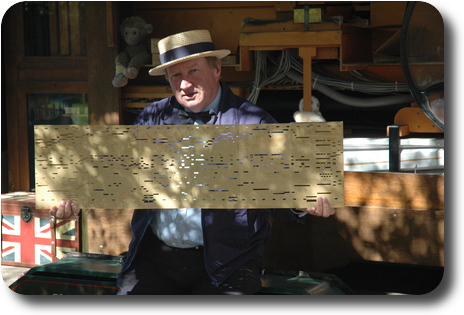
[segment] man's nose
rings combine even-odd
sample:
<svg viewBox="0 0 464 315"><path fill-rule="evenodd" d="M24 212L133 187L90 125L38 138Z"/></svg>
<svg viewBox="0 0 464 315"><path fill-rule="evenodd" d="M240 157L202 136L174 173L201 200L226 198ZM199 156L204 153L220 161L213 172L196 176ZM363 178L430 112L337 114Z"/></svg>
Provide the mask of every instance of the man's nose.
<svg viewBox="0 0 464 315"><path fill-rule="evenodd" d="M188 80L184 78L184 79L181 80L180 87L182 89L187 89L192 86L192 83Z"/></svg>

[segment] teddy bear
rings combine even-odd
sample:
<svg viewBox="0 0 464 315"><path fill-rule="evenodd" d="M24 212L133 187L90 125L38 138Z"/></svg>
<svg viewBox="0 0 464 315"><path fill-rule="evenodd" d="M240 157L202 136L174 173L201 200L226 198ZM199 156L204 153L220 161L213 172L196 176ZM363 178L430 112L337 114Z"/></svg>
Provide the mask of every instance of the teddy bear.
<svg viewBox="0 0 464 315"><path fill-rule="evenodd" d="M299 105L299 111L296 111L293 116L295 121L298 122L326 122L325 118L322 115L319 109L320 109L320 104L318 99L314 96L312 96L312 111L305 111L304 108L304 99L301 99Z"/></svg>
<svg viewBox="0 0 464 315"><path fill-rule="evenodd" d="M123 20L120 26L120 32L126 44L124 51L118 54L115 59L116 73L112 81L113 86L118 88L127 85L128 79L132 79L136 78L142 65L151 63L150 43L148 35L153 32L153 25L146 23L144 19L138 16L132 16Z"/></svg>

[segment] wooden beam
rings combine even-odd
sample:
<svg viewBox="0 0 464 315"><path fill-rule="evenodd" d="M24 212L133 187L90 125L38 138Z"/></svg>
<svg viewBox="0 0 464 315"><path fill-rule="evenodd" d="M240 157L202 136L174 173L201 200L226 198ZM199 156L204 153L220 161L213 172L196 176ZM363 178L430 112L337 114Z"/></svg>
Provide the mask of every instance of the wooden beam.
<svg viewBox="0 0 464 315"><path fill-rule="evenodd" d="M114 5L112 1L106 1L106 17L107 39L107 43L108 47L117 47L118 43L119 30L118 23L118 21L117 23L119 17L118 13L117 6Z"/></svg>
<svg viewBox="0 0 464 315"><path fill-rule="evenodd" d="M17 3L6 12L2 22L2 32L5 31L8 35L9 41L8 45L2 46L3 65L4 77L3 83L6 92L2 94L2 106L6 106L7 125L3 127L7 130L8 164L8 191L29 191L31 187L29 177L29 165L27 128L28 124L27 117L27 106L24 94L22 93L17 84L18 78L18 72L15 66L24 58L24 28L23 3Z"/></svg>
<svg viewBox="0 0 464 315"><path fill-rule="evenodd" d="M47 4L49 4L49 28L50 40L49 38L50 44L50 55L53 56L58 56L59 54L59 48L58 50L59 45L58 24L58 3L56 2L51 1Z"/></svg>
<svg viewBox="0 0 464 315"><path fill-rule="evenodd" d="M118 52L116 47L108 47L107 40L107 26L105 17L107 12L107 7L105 2L89 2L85 3L88 33L87 36L88 77L89 124L119 124L121 118L120 89L115 88L111 83L114 76L115 70L114 60ZM118 5L113 2L113 6Z"/></svg>
<svg viewBox="0 0 464 315"><path fill-rule="evenodd" d="M239 48L240 52L240 56L239 71L248 71L252 70L252 62L253 58L252 57L252 53L249 49L249 47L241 47Z"/></svg>
<svg viewBox="0 0 464 315"><path fill-rule="evenodd" d="M78 93L87 93L89 83L85 81L73 81L70 85L70 81L38 81L24 80L22 81L18 81L17 85L21 90L24 94L29 93L67 93L71 94ZM27 114L25 117L27 118Z"/></svg>
<svg viewBox="0 0 464 315"><path fill-rule="evenodd" d="M260 47L261 46L274 46L277 48L298 48L304 46L331 47L336 47L341 45L341 31L310 31L306 32L274 32L252 33L240 33L240 46Z"/></svg>
<svg viewBox="0 0 464 315"><path fill-rule="evenodd" d="M70 50L69 29L69 12L68 3L63 1L64 2L59 2L58 7L59 13L58 11L59 25L59 48L60 46L59 55L66 56L70 54Z"/></svg>
<svg viewBox="0 0 464 315"><path fill-rule="evenodd" d="M312 111L312 82L311 78L312 72L312 60L316 54L316 47L299 47L299 55L303 60L303 88L304 110L307 111Z"/></svg>
<svg viewBox="0 0 464 315"><path fill-rule="evenodd" d="M121 89L121 96L124 98L146 98L150 99L159 98L163 98L173 96L173 92L170 86L166 85L167 86L132 86L128 85Z"/></svg>
<svg viewBox="0 0 464 315"><path fill-rule="evenodd" d="M38 81L74 81L86 81L87 77L87 69L41 69L41 70L29 68L26 68L19 71L19 80Z"/></svg>
<svg viewBox="0 0 464 315"><path fill-rule="evenodd" d="M87 57L83 56L65 57L61 56L43 57L29 56L21 59L17 64L18 69L36 69L39 73L43 69L48 69L52 68L59 69L87 69ZM71 77L67 79L72 79Z"/></svg>
<svg viewBox="0 0 464 315"><path fill-rule="evenodd" d="M444 211L444 175L417 174L405 173L382 173L360 172L345 172L345 205L352 207L383 207L403 209L426 210L437 210Z"/></svg>
<svg viewBox="0 0 464 315"><path fill-rule="evenodd" d="M81 36L80 13L80 8L81 2L75 1L69 1L69 28L70 50L70 55L77 56L81 55L81 49L80 40Z"/></svg>

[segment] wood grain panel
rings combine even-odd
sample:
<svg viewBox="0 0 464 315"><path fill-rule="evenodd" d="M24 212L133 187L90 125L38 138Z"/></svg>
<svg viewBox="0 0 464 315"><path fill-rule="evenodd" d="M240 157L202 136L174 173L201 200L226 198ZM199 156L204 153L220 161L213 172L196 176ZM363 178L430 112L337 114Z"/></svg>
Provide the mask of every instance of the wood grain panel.
<svg viewBox="0 0 464 315"><path fill-rule="evenodd" d="M444 175L419 174L403 173L383 173L361 172L345 172L345 204L348 206L361 206L424 210L444 210Z"/></svg>
<svg viewBox="0 0 464 315"><path fill-rule="evenodd" d="M445 255L444 250L445 238L444 185L444 175L370 172L345 172L345 207L336 209L335 215L327 219L308 217L305 224L272 220L273 235L267 243L265 254L265 267L273 269L307 270L322 271L332 268L343 266L349 261L362 259L372 261L413 264L429 266L444 266Z"/></svg>

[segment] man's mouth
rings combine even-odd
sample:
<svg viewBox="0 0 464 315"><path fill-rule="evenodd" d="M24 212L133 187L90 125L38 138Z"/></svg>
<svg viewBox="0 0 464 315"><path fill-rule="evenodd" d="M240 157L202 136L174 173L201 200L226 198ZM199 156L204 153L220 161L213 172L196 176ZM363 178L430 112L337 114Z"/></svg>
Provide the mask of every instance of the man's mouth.
<svg viewBox="0 0 464 315"><path fill-rule="evenodd" d="M196 94L195 92L190 92L192 93L184 93L184 96L183 97L187 99L189 99L194 98Z"/></svg>

